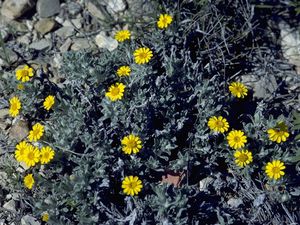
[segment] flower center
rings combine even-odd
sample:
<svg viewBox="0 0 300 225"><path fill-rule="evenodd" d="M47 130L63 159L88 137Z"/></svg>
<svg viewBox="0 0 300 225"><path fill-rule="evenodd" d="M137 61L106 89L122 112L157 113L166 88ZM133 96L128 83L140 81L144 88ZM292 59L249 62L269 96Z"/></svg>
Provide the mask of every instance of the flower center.
<svg viewBox="0 0 300 225"><path fill-rule="evenodd" d="M276 166L272 168L272 172L275 174L281 173L280 172L280 168Z"/></svg>
<svg viewBox="0 0 300 225"><path fill-rule="evenodd" d="M11 106L11 109L14 111L18 109L18 107L17 103L13 103Z"/></svg>
<svg viewBox="0 0 300 225"><path fill-rule="evenodd" d="M224 125L225 124L221 121L217 121L216 124L217 127L222 128Z"/></svg>
<svg viewBox="0 0 300 225"><path fill-rule="evenodd" d="M111 91L111 94L116 96L117 95L120 93L120 89L118 87L114 87Z"/></svg>
<svg viewBox="0 0 300 225"><path fill-rule="evenodd" d="M248 160L248 156L245 154L241 154L239 157L239 161L244 162L246 162Z"/></svg>
<svg viewBox="0 0 300 225"><path fill-rule="evenodd" d="M135 140L129 140L127 144L127 147L132 149L137 147L137 144Z"/></svg>
<svg viewBox="0 0 300 225"><path fill-rule="evenodd" d="M139 58L146 59L148 55L146 52L141 52L139 56L141 57Z"/></svg>
<svg viewBox="0 0 300 225"><path fill-rule="evenodd" d="M27 156L29 160L34 160L34 153L33 152L29 152Z"/></svg>
<svg viewBox="0 0 300 225"><path fill-rule="evenodd" d="M137 183L136 182L132 182L128 184L129 188L131 189L135 189L137 185Z"/></svg>
<svg viewBox="0 0 300 225"><path fill-rule="evenodd" d="M23 77L27 77L28 75L28 71L26 70L21 70L21 76Z"/></svg>
<svg viewBox="0 0 300 225"><path fill-rule="evenodd" d="M240 137L236 136L234 138L235 143L236 142L240 142Z"/></svg>
<svg viewBox="0 0 300 225"><path fill-rule="evenodd" d="M44 159L48 159L49 157L49 153L47 152L45 152L43 156Z"/></svg>
<svg viewBox="0 0 300 225"><path fill-rule="evenodd" d="M33 136L38 136L40 132L40 130L38 129L34 129L33 132Z"/></svg>

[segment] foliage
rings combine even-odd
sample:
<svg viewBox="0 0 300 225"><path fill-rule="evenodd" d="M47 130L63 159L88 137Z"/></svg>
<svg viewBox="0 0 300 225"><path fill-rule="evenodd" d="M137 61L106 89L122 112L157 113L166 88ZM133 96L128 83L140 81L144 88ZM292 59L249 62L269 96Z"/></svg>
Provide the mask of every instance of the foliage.
<svg viewBox="0 0 300 225"><path fill-rule="evenodd" d="M149 25L131 27L137 39L122 43L113 52L103 51L96 55L85 52L69 52L64 57L60 73L65 80L61 87L50 81L49 74L39 69L31 81L24 84L25 90L16 89L18 83L13 75L4 76L3 85L6 99L13 95L18 95L22 103L22 116L32 125L41 121L45 126L45 135L38 144L51 146L56 152L55 159L49 164L28 169L35 175L36 187L31 191L25 190L22 181L25 171L17 170L12 151L7 148L5 155L10 160L4 160L0 165L10 178L2 189L8 192L17 192L23 205L23 213L31 212L38 217L46 210L50 216L49 224L163 224L272 224L295 223L300 220L295 213L299 208L296 202L299 197L299 167L292 158L299 153L299 144L294 138L298 130L289 129L290 137L287 142L277 144L268 140L267 129L274 127L278 121L284 121L291 127L290 108L281 102L282 94L279 88L269 98L255 99L252 90L245 99L235 99L228 90L229 83L235 80L242 80L242 75L250 72L259 78L268 76L262 68L276 75L277 80L284 79L279 67L264 66L274 58L272 49L265 50L262 42L252 49L252 40L262 30L252 26L253 13L249 1L217 1L213 3L196 1L161 2L160 8L162 13L166 12L173 15L174 21L168 29L160 30L155 26L156 16ZM253 163L242 169L235 165L232 149L227 145L226 136L210 132L207 125L208 118L215 115L221 115L228 119L231 129L242 129L248 137L247 148L254 153ZM285 162L287 168L285 177L277 182L268 180L264 172L264 165L273 159L280 159ZM139 176L143 183L143 190L138 196L126 197L121 188L122 179L129 175ZM143 149L136 155L126 155L122 152L120 140L131 133L137 134L143 142ZM112 103L104 95L110 85L121 81L126 85L124 99ZM135 65L132 54L136 48L149 47L155 54L147 65ZM179 187L162 181L162 176L170 173L183 174ZM55 95L56 103L50 112L43 109L43 100L49 95ZM122 65L129 65L132 71L129 77L118 77L115 70ZM204 190L198 187L208 177L210 182ZM16 143L9 143L13 148ZM269 41L269 37L261 36Z"/></svg>

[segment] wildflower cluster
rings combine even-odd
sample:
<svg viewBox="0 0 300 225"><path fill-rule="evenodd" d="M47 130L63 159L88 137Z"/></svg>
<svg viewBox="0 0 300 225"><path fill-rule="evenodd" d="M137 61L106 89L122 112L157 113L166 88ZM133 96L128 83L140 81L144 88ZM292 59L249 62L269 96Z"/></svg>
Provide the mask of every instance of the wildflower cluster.
<svg viewBox="0 0 300 225"><path fill-rule="evenodd" d="M252 152L244 148L247 143L247 137L243 130L233 130L228 133L226 138L229 146L236 150L234 154L235 162L239 167L244 167L249 164L253 162L253 157ZM282 121L274 128L268 129L269 139L278 143L286 141L289 135L287 126ZM284 163L279 160L273 160L272 162L268 162L265 168L265 172L270 179L278 179L284 175L283 169L285 169ZM207 124L210 129L218 133L223 133L229 130L229 124L226 119L221 116L214 116L209 119ZM248 90L245 85L239 82L232 82L229 87L229 91L237 98L244 98L247 94Z"/></svg>

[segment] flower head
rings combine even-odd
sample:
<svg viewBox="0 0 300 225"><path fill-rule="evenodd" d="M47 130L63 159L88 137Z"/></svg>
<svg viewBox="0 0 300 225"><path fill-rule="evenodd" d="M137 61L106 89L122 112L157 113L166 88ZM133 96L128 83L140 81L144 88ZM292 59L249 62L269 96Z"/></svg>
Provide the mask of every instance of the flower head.
<svg viewBox="0 0 300 225"><path fill-rule="evenodd" d="M25 88L25 86L21 83L17 85L17 89L20 90L24 90Z"/></svg>
<svg viewBox="0 0 300 225"><path fill-rule="evenodd" d="M133 153L135 154L139 152L142 147L142 143L139 137L134 135L135 134L131 134L129 135L124 137L121 141L122 146L122 150L125 154L129 154Z"/></svg>
<svg viewBox="0 0 300 225"><path fill-rule="evenodd" d="M171 15L167 14L161 14L159 17L158 22L157 20L157 24L158 28L163 29L168 27L171 23L173 19Z"/></svg>
<svg viewBox="0 0 300 225"><path fill-rule="evenodd" d="M51 95L50 95L46 97L43 103L43 107L48 111L51 109L55 102L55 97Z"/></svg>
<svg viewBox="0 0 300 225"><path fill-rule="evenodd" d="M44 222L48 222L49 218L49 214L46 212L44 212L41 217L41 220Z"/></svg>
<svg viewBox="0 0 300 225"><path fill-rule="evenodd" d="M20 162L24 161L24 157L29 145L24 141L21 142L16 145L15 156L15 157L18 162Z"/></svg>
<svg viewBox="0 0 300 225"><path fill-rule="evenodd" d="M19 111L21 108L21 103L18 97L14 97L9 100L10 104L9 112L12 117L16 117L19 113Z"/></svg>
<svg viewBox="0 0 300 225"><path fill-rule="evenodd" d="M208 122L208 125L210 129L216 132L224 133L224 132L228 131L229 125L226 119L221 116L215 117L217 116L213 116L212 118L211 116Z"/></svg>
<svg viewBox="0 0 300 225"><path fill-rule="evenodd" d="M131 72L131 68L128 66L123 66L119 67L117 71L117 75L121 77L124 76L129 76Z"/></svg>
<svg viewBox="0 0 300 225"><path fill-rule="evenodd" d="M134 53L135 61L138 64L144 64L149 62L153 55L153 53L149 48L145 47L141 47L141 48L136 49Z"/></svg>
<svg viewBox="0 0 300 225"><path fill-rule="evenodd" d="M105 93L106 97L108 97L111 101L115 101L120 100L123 98L124 92L126 86L122 83L117 83L115 84L110 86L108 92Z"/></svg>
<svg viewBox="0 0 300 225"><path fill-rule="evenodd" d="M37 123L31 128L33 129L29 132L29 136L28 137L31 142L36 141L37 141L43 136L44 132L44 126L39 123Z"/></svg>
<svg viewBox="0 0 300 225"><path fill-rule="evenodd" d="M278 179L285 174L283 170L285 169L284 163L279 160L273 160L272 162L268 162L266 166L265 171L268 177L271 179L277 180Z"/></svg>
<svg viewBox="0 0 300 225"><path fill-rule="evenodd" d="M19 69L16 70L16 76L17 80L21 80L19 81L24 82L30 81L28 80L34 75L33 68L28 67L30 66L25 65L23 68Z"/></svg>
<svg viewBox="0 0 300 225"><path fill-rule="evenodd" d="M119 42L124 42L126 40L130 39L131 34L129 30L122 30L118 31L115 35L115 39Z"/></svg>
<svg viewBox="0 0 300 225"><path fill-rule="evenodd" d="M243 97L247 96L247 94L248 90L245 85L239 82L232 82L229 87L229 89L232 95L238 98L245 98Z"/></svg>
<svg viewBox="0 0 300 225"><path fill-rule="evenodd" d="M235 149L239 149L244 147L247 142L247 137L245 136L243 131L238 130L234 130L228 133L227 139L229 146Z"/></svg>
<svg viewBox="0 0 300 225"><path fill-rule="evenodd" d="M30 144L29 143L27 149L24 154L23 160L28 167L31 167L38 163L40 159L40 152L38 148Z"/></svg>
<svg viewBox="0 0 300 225"><path fill-rule="evenodd" d="M126 195L130 195L132 196L136 195L141 191L142 187L143 187L142 182L137 176L126 176L122 182L122 185L123 191Z"/></svg>
<svg viewBox="0 0 300 225"><path fill-rule="evenodd" d="M32 174L29 174L25 176L24 179L24 183L25 187L29 188L27 189L32 189L33 185L34 185L35 181Z"/></svg>
<svg viewBox="0 0 300 225"><path fill-rule="evenodd" d="M248 164L250 164L253 160L252 156L252 152L250 152L247 150L239 150L235 151L234 155L235 159L235 163L240 167L244 167Z"/></svg>
<svg viewBox="0 0 300 225"><path fill-rule="evenodd" d="M40 150L40 160L41 164L45 164L50 162L53 158L55 154L54 150L50 147L49 146L45 147L41 147L43 148Z"/></svg>
<svg viewBox="0 0 300 225"><path fill-rule="evenodd" d="M283 122L279 122L276 126L276 127L268 129L268 133L269 137L270 140L278 143L285 142L289 136L288 129L287 125Z"/></svg>

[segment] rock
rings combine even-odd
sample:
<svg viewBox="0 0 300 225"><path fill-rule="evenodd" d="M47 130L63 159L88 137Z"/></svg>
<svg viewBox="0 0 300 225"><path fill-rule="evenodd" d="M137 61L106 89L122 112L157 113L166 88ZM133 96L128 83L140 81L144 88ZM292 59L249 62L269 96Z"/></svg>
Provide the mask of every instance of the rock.
<svg viewBox="0 0 300 225"><path fill-rule="evenodd" d="M21 221L21 225L40 225L40 222L35 218L29 215L25 215L27 216L22 217Z"/></svg>
<svg viewBox="0 0 300 225"><path fill-rule="evenodd" d="M102 6L98 3L89 1L87 5L87 10L95 17L101 20L104 20L106 18L101 9L104 6Z"/></svg>
<svg viewBox="0 0 300 225"><path fill-rule="evenodd" d="M72 25L76 26L74 27L78 29L82 28L82 21L83 23L82 18L77 18L79 19L72 19L71 22L72 20Z"/></svg>
<svg viewBox="0 0 300 225"><path fill-rule="evenodd" d="M5 51L0 51L0 66L5 66L5 67L9 66L17 61L19 57L18 56L14 51L9 48L5 48Z"/></svg>
<svg viewBox="0 0 300 225"><path fill-rule="evenodd" d="M15 202L13 199L11 200L10 200L3 205L3 208L16 212L16 208L14 207L16 207Z"/></svg>
<svg viewBox="0 0 300 225"><path fill-rule="evenodd" d="M55 28L56 24L56 22L52 19L42 19L38 21L34 26L37 31L43 35L51 31Z"/></svg>
<svg viewBox="0 0 300 225"><path fill-rule="evenodd" d="M243 205L243 201L239 198L230 198L227 202L227 204L234 208L238 208L242 203Z"/></svg>
<svg viewBox="0 0 300 225"><path fill-rule="evenodd" d="M44 50L50 48L51 48L52 44L51 40L45 39L41 39L41 40L34 42L28 46L30 47L28 48L39 50L39 51Z"/></svg>
<svg viewBox="0 0 300 225"><path fill-rule="evenodd" d="M122 0L106 0L107 8L108 12L113 15L113 14L121 12L125 10L126 9L126 5L124 1Z"/></svg>
<svg viewBox="0 0 300 225"><path fill-rule="evenodd" d="M0 187L6 187L7 179L8 177L6 172L4 172L0 171Z"/></svg>
<svg viewBox="0 0 300 225"><path fill-rule="evenodd" d="M69 2L67 6L69 8L67 8L69 13L74 16L81 12L82 11L82 7L79 3L73 2Z"/></svg>
<svg viewBox="0 0 300 225"><path fill-rule="evenodd" d="M1 14L5 16L10 19L14 19L18 18L23 15L23 14L35 6L35 1L33 0L5 0L1 9Z"/></svg>
<svg viewBox="0 0 300 225"><path fill-rule="evenodd" d="M53 58L53 63L51 65L55 68L56 68L60 69L62 65L63 59L62 55L58 53L59 54L55 54L55 56Z"/></svg>
<svg viewBox="0 0 300 225"><path fill-rule="evenodd" d="M14 31L24 33L28 32L28 28L26 24L16 21L11 21L10 20L9 25Z"/></svg>
<svg viewBox="0 0 300 225"><path fill-rule="evenodd" d="M0 109L0 120L2 120L6 118L8 115L9 117L9 109L7 108L2 108L4 109Z"/></svg>
<svg viewBox="0 0 300 225"><path fill-rule="evenodd" d="M88 49L92 47L92 44L90 43L89 42L86 38L80 38L76 39L72 42L74 42L71 47L71 50L76 51L83 49Z"/></svg>
<svg viewBox="0 0 300 225"><path fill-rule="evenodd" d="M110 50L108 51L112 51L118 47L118 42L114 39L112 37L106 36L104 32L100 32L100 34L99 34L95 37L95 41L98 47L100 48L104 48Z"/></svg>
<svg viewBox="0 0 300 225"><path fill-rule="evenodd" d="M8 37L9 37L9 33L6 27L0 27L0 40L1 38L4 42L7 41Z"/></svg>
<svg viewBox="0 0 300 225"><path fill-rule="evenodd" d="M72 41L69 37L64 43L64 44L59 47L61 48L59 48L62 53L63 53L69 50L70 47L72 43Z"/></svg>
<svg viewBox="0 0 300 225"><path fill-rule="evenodd" d="M4 131L7 128L8 124L6 121L6 120L9 116L9 109L7 108L3 108L5 109L0 109L0 129ZM0 175L0 181L1 179L1 173ZM0 152L1 154L1 150L0 148Z"/></svg>
<svg viewBox="0 0 300 225"><path fill-rule="evenodd" d="M38 0L37 5L37 11L40 17L43 18L51 17L52 16L59 13L60 11L60 1L58 0Z"/></svg>
<svg viewBox="0 0 300 225"><path fill-rule="evenodd" d="M214 179L210 177L207 177L203 179L199 182L199 187L200 191L207 191L208 186L213 183Z"/></svg>
<svg viewBox="0 0 300 225"><path fill-rule="evenodd" d="M266 76L262 76L260 77L256 75L247 74L249 75L242 75L241 78L242 82L244 83L251 88L253 92L253 96L257 98L267 98L276 90L278 85L277 84L275 77L272 75Z"/></svg>
<svg viewBox="0 0 300 225"><path fill-rule="evenodd" d="M62 37L60 38L66 39L66 38L71 36L75 33L75 29L74 28L70 26L65 26L67 27L62 27L55 32L57 36Z"/></svg>
<svg viewBox="0 0 300 225"><path fill-rule="evenodd" d="M29 131L28 124L27 122L23 120L18 120L16 124L12 125L12 126L9 131L9 137L18 141L18 142L22 140L23 139L28 136Z"/></svg>
<svg viewBox="0 0 300 225"><path fill-rule="evenodd" d="M279 25L280 29L281 43L282 50L283 52L283 56L287 59L289 63L294 64L296 67L297 73L300 74L300 34L299 29L292 29L287 23L283 22L282 21Z"/></svg>
<svg viewBox="0 0 300 225"><path fill-rule="evenodd" d="M17 42L22 44L29 45L31 42L31 35L32 37L31 33L28 33L22 36L17 37Z"/></svg>

